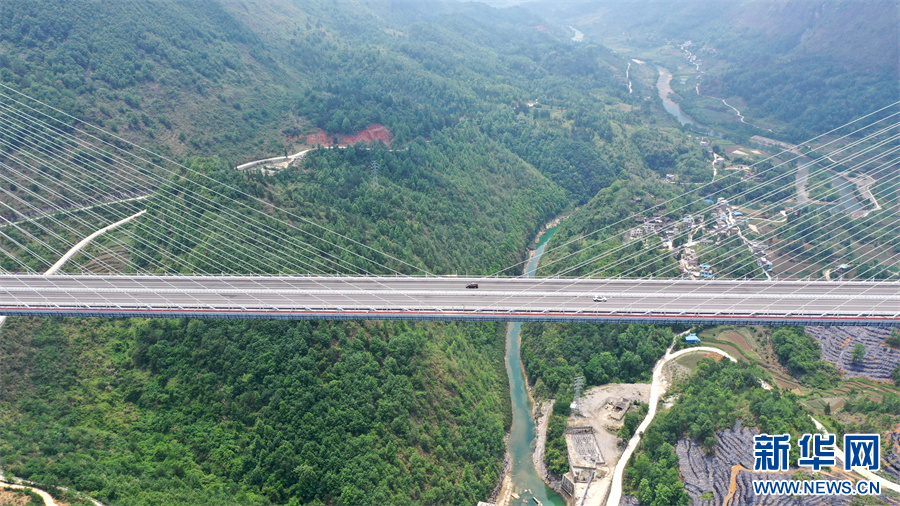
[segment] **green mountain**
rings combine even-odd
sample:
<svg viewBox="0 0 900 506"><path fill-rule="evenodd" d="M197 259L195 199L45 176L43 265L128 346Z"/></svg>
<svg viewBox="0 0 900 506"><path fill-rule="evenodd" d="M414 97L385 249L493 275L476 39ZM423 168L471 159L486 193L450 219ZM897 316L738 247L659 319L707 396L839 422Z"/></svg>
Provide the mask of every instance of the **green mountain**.
<svg viewBox="0 0 900 506"><path fill-rule="evenodd" d="M661 180L670 172L689 185L711 178L709 157L652 102L630 94L620 80L628 61L595 42L572 44L569 31L522 8L497 10L475 3L340 0L210 1L10 0L0 9L0 83L106 129L101 138L125 153L136 153L123 140L133 141L155 152L134 174L154 179L154 195L126 209L147 208L146 218L99 240L126 257L120 269L162 272L303 273L285 259L301 241L324 252L322 271L489 274L520 261L542 224L572 209L556 240L567 241L655 209L660 198L680 204L677 187ZM487 498L500 476L511 403L503 361L504 327L498 324L62 319L11 318L0 331L0 467L7 474L83 491L109 504L469 504ZM634 24L635 44L653 45L687 28L722 54L720 71L707 85L741 90L750 106L802 133L823 113L831 122L890 96L891 55L859 65L834 34L847 3L793 12L793 3L772 9L772 19L794 15L810 28L778 39L760 14L739 2L713 14L687 6L660 27ZM540 325L523 331L523 360L539 395L564 394L573 374L583 373L591 384L643 379L672 336L670 330L650 327ZM23 166L21 135L76 135L73 120L50 111L66 125L60 133L41 127L0 128L0 160L24 174L2 183L4 204L33 201L38 193L25 177L63 192L81 191L83 180L75 172ZM58 230L28 222L0 237L0 247L36 270L65 243L90 232L87 213L60 213ZM862 102L822 108L815 93L793 98L799 108L786 119L780 105L741 80L783 79L788 84L779 101L830 71L828 66L786 79L792 65L809 70L824 46L838 71L823 93L826 100L856 90ZM648 238L648 254L618 268L588 255L564 260L580 243L549 253L542 269L553 274L570 267L615 274L639 264L674 266L672 256ZM714 414L695 431L684 420L700 401L687 395L659 442L689 431L699 437L734 420ZM744 404L765 400L754 388L757 371L709 365L712 380L735 381ZM274 172L234 170L239 163L314 147L301 162ZM615 6L593 20L630 19L627 6ZM625 224L593 239L618 246ZM68 153L60 166L85 163L85 153ZM741 20L737 39L722 20L729 15ZM89 249L69 269L93 266ZM117 208L109 207L91 219L111 222ZM548 458L560 463L558 439L549 445ZM258 248L252 256L234 244L235 237ZM373 261L363 244L389 254ZM728 396L721 387L702 385L718 398ZM8 98L0 100L4 112L18 108ZM658 469L669 487L673 470ZM739 175L719 179L723 188ZM62 492L70 504L85 502ZM860 80L845 81L853 68Z"/></svg>
<svg viewBox="0 0 900 506"><path fill-rule="evenodd" d="M0 17L0 82L109 131L102 136L127 154L137 151L111 135L139 143L158 154L134 174L155 174L157 194L127 209L146 208L148 217L99 240L127 257L122 269L174 272L299 272L279 259L301 238L342 261L322 270L352 267L374 272L489 273L519 261L541 226L570 207L586 202L626 171L647 169L629 132L638 124L652 125L666 113L629 98L612 80L619 58L597 45L573 46L526 11L499 12L482 5L387 2L204 2L144 1L34 2L7 2ZM487 497L499 478L510 414L502 325L308 322L33 319L11 318L0 331L0 466L7 474L82 491L110 504L403 504L472 503ZM60 215L58 230L26 222L2 238L0 246L39 269L40 263L17 244L50 261L54 248L89 231L88 215L80 211ZM350 139L368 126L388 132L387 143L314 150L298 165L273 173L233 170L241 162ZM40 183L67 193L82 189L77 174L23 166L17 128L2 131L2 159ZM36 191L24 180L4 184L4 202L33 200ZM363 243L407 262L377 267L360 259L370 253ZM229 240L259 231L259 255L245 255ZM78 135L71 120L51 112L67 124L62 133L29 126L28 135ZM335 242L310 223L326 226L345 237ZM89 249L69 269L91 265ZM82 153L65 158L68 165L86 161ZM374 161L380 167L377 186L369 171Z"/></svg>
<svg viewBox="0 0 900 506"><path fill-rule="evenodd" d="M625 52L656 55L657 63L675 64L673 46L691 41L690 50L702 63L701 93L735 102L744 115L796 141L821 133L900 99L900 7L892 1L858 2L854 1L788 0L765 2L735 0L731 1L653 2L577 2L528 4L533 10L578 27L594 39ZM694 100L693 79L689 87L678 91L682 96L682 106L689 114L703 107ZM760 130L724 124L745 134L766 134Z"/></svg>

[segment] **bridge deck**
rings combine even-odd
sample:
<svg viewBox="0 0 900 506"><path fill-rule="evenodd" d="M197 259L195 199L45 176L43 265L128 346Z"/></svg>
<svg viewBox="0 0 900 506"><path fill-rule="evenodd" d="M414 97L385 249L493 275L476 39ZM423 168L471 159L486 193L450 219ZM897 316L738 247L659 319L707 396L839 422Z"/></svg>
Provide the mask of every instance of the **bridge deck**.
<svg viewBox="0 0 900 506"><path fill-rule="evenodd" d="M170 317L478 320L525 321L583 321L678 322L858 325L900 325L900 282L711 281L612 279L404 277L276 277L184 276L71 276L0 275L0 314L11 315L155 316ZM606 296L607 302L594 302L594 295ZM468 283L479 283L478 289L466 289Z"/></svg>

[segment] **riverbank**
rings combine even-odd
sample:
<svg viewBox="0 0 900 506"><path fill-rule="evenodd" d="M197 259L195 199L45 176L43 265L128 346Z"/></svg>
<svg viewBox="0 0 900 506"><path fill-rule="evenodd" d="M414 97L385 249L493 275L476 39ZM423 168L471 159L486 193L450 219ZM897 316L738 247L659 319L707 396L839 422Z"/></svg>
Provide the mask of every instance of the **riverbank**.
<svg viewBox="0 0 900 506"><path fill-rule="evenodd" d="M551 474L544 461L544 455L549 419L555 403L554 399L539 402L535 400L530 386L527 377L523 369L523 375L525 379L525 388L532 410L534 426L534 439L532 443L532 461L536 472L543 482L560 496L565 497L562 487L562 478ZM514 489L510 473L510 459L509 444L510 434L506 435L505 441L507 445L506 455L500 481L491 496L489 501L497 506L509 506L513 498L522 499L518 494L513 495Z"/></svg>
<svg viewBox="0 0 900 506"><path fill-rule="evenodd" d="M508 432L504 438L505 454L499 481L489 497L488 502L498 505L503 505L508 504L512 488L509 473L511 466L511 459L509 449L509 443L510 435Z"/></svg>
<svg viewBox="0 0 900 506"><path fill-rule="evenodd" d="M570 217L570 213L565 215L561 215L546 223L539 229L538 233L533 242L534 247L529 249L528 254L529 259L533 257L537 248L544 236L548 231L557 227L566 219Z"/></svg>
<svg viewBox="0 0 900 506"><path fill-rule="evenodd" d="M533 461L537 472L545 484L562 496L566 497L562 487L562 477L554 475L548 469L544 461L544 457L549 419L556 401L552 399L547 401L543 401L540 405L534 404L535 428L535 442L533 456ZM568 505L570 500L566 500Z"/></svg>
<svg viewBox="0 0 900 506"><path fill-rule="evenodd" d="M553 219L545 224L540 228L534 241L528 249L526 253L526 258L524 262L527 264L529 262L533 259L544 235L549 231L561 225L563 221L571 216L571 214L566 214ZM537 265L535 265L535 273L537 269Z"/></svg>

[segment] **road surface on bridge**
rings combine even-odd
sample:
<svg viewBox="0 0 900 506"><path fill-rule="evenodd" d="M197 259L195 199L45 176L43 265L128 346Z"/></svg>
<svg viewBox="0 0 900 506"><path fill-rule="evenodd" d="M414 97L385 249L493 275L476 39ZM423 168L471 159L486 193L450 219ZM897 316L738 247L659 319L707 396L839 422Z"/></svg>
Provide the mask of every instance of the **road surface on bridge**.
<svg viewBox="0 0 900 506"><path fill-rule="evenodd" d="M602 321L747 321L761 323L795 323L900 325L900 282L749 281L727 280L702 281L674 280L529 278L373 277L99 276L0 275L0 315L55 315L272 318L491 320ZM607 302L594 302L595 294L607 297ZM469 283L478 283L479 289L466 289Z"/></svg>

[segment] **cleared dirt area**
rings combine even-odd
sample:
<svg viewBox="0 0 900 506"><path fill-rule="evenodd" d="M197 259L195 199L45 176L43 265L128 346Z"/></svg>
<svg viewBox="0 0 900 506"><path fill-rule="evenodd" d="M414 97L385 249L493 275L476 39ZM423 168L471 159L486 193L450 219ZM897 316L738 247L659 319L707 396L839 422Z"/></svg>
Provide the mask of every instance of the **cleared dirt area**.
<svg viewBox="0 0 900 506"><path fill-rule="evenodd" d="M23 506L27 504L32 500L23 491L9 491L0 489L0 506Z"/></svg>
<svg viewBox="0 0 900 506"><path fill-rule="evenodd" d="M600 504L599 500L605 497L611 484L614 470L623 449L619 445L620 440L616 434L621 427L624 413L617 413L608 401L636 399L645 403L649 402L650 384L609 384L588 390L584 395L582 401L582 411L587 416L579 417L570 417L567 422L569 426L589 426L593 428L594 436L604 464L598 466L598 471L589 489L589 496L584 504ZM584 492L576 492L577 498Z"/></svg>
<svg viewBox="0 0 900 506"><path fill-rule="evenodd" d="M393 138L393 134L386 126L378 124L374 124L357 133L349 136L336 135L338 136L331 136L319 128L315 133L307 136L306 143L311 146L318 145L328 145L337 144L341 146L347 146L356 144L362 142L380 142L390 147Z"/></svg>

